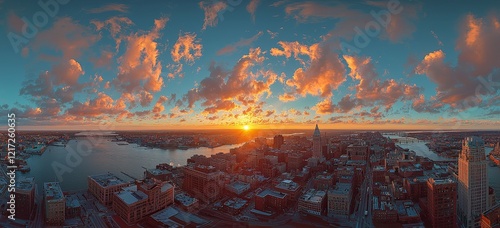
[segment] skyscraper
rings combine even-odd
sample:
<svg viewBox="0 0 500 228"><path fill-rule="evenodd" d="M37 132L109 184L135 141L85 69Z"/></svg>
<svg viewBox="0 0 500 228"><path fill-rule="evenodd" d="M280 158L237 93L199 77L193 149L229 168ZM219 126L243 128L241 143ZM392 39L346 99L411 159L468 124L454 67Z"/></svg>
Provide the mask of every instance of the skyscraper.
<svg viewBox="0 0 500 228"><path fill-rule="evenodd" d="M466 137L462 143L462 150L459 156L458 165L458 216L464 227L479 227L479 218L482 212L486 211L489 205L488 198L488 181L486 168L487 164L485 157L484 141L478 137Z"/></svg>
<svg viewBox="0 0 500 228"><path fill-rule="evenodd" d="M315 129L313 136L313 157L319 159L317 160L322 161L323 157L321 146L321 135L317 123Z"/></svg>

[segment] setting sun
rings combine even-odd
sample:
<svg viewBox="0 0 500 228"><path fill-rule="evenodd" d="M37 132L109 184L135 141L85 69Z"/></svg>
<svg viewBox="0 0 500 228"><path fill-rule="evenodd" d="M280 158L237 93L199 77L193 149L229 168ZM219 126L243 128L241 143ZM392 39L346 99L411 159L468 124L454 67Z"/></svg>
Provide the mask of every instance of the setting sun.
<svg viewBox="0 0 500 228"><path fill-rule="evenodd" d="M249 125L244 125L243 128L246 132L247 131L250 129Z"/></svg>

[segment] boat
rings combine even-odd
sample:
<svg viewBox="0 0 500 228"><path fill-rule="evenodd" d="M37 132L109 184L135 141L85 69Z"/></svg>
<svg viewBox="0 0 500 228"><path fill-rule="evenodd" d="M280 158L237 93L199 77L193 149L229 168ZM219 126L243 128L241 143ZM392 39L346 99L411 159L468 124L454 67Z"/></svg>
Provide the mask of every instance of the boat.
<svg viewBox="0 0 500 228"><path fill-rule="evenodd" d="M117 142L117 145L129 145L129 143L127 142L121 141L123 142Z"/></svg>

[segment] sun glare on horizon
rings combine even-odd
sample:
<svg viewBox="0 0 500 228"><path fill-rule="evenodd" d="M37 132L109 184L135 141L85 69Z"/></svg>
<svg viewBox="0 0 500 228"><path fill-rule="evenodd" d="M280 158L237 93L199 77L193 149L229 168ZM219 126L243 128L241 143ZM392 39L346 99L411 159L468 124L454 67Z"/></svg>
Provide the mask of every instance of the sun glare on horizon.
<svg viewBox="0 0 500 228"><path fill-rule="evenodd" d="M248 125L244 125L243 128L246 132L247 131L250 129L250 126Z"/></svg>

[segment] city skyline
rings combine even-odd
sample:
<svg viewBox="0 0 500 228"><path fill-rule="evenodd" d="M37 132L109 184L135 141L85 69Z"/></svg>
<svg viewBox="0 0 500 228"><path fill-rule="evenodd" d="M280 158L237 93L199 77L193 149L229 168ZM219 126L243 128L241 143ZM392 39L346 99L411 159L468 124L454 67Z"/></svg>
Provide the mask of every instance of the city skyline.
<svg viewBox="0 0 500 228"><path fill-rule="evenodd" d="M113 130L210 129L308 129L318 123L325 129L384 130L495 130L500 128L499 109L500 65L498 60L500 33L500 6L493 1L484 1L479 4L465 1L455 2L451 11L447 3L426 1L275 1L157 1L152 4L141 4L135 1L119 3L108 1L53 1L51 6L30 2L0 1L0 26L6 35L0 45L4 67L4 88L0 93L0 112L3 117L12 112L16 114L19 129L46 130L96 130L98 124L111 125Z"/></svg>

